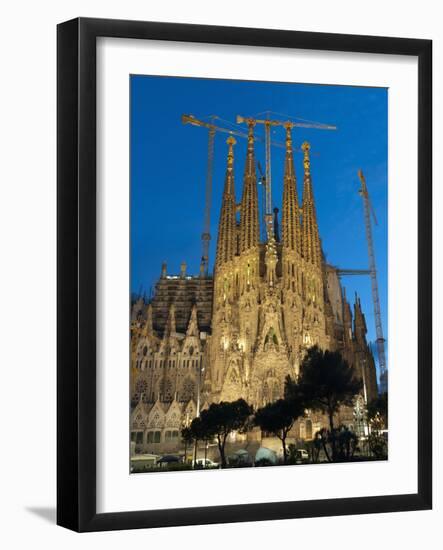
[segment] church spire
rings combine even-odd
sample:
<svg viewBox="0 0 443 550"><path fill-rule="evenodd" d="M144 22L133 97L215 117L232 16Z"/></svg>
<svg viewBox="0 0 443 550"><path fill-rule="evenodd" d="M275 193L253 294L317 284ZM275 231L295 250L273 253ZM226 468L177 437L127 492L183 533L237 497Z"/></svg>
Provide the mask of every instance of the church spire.
<svg viewBox="0 0 443 550"><path fill-rule="evenodd" d="M163 336L168 337L172 335L172 334L176 332L175 306L172 302L169 308L169 312L167 322L166 329Z"/></svg>
<svg viewBox="0 0 443 550"><path fill-rule="evenodd" d="M307 141L301 145L304 152L304 185L303 194L302 217L302 249L303 255L306 261L320 267L321 265L321 249L313 194L310 170L310 154L309 156L310 145Z"/></svg>
<svg viewBox="0 0 443 550"><path fill-rule="evenodd" d="M152 335L153 333L153 322L152 309L152 305L153 304L149 303L147 309L147 315L146 322L144 328L144 335Z"/></svg>
<svg viewBox="0 0 443 550"><path fill-rule="evenodd" d="M236 141L231 135L227 140L228 147L227 166L224 191L220 216L218 236L216 260L216 267L233 259L236 252L236 207L235 200L234 177L233 169L234 157L233 147Z"/></svg>
<svg viewBox="0 0 443 550"><path fill-rule="evenodd" d="M347 300L346 294L346 290L343 286L342 293L343 319L344 335L344 344L345 348L350 348L352 341L352 314L349 302Z"/></svg>
<svg viewBox="0 0 443 550"><path fill-rule="evenodd" d="M240 251L244 252L259 245L259 227L258 204L254 149L254 139L253 128L255 123L249 119L248 144L247 153L240 213Z"/></svg>
<svg viewBox="0 0 443 550"><path fill-rule="evenodd" d="M354 311L354 336L358 342L366 344L366 337L367 329L364 315L361 308L361 303L359 298L356 292L355 296Z"/></svg>
<svg viewBox="0 0 443 550"><path fill-rule="evenodd" d="M300 221L299 208L296 185L296 179L293 160L292 140L291 131L291 125L286 125L286 148L284 178L283 205L282 220L282 240L283 246L287 249L300 252L301 237L300 230Z"/></svg>
<svg viewBox="0 0 443 550"><path fill-rule="evenodd" d="M187 336L197 336L198 338L198 325L197 308L195 303L192 308L190 317L187 328L186 335Z"/></svg>

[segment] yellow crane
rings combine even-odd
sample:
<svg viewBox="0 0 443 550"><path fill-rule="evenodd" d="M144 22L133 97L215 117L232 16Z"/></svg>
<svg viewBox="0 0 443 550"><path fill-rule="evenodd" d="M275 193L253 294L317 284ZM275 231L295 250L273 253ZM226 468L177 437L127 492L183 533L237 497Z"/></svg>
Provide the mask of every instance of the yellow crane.
<svg viewBox="0 0 443 550"><path fill-rule="evenodd" d="M191 114L182 114L182 123L204 128L208 130L208 144L205 195L204 222L202 236L202 263L205 275L208 275L209 261L209 246L211 238L210 231L210 214L212 195L213 173L214 151L215 136L217 132L225 133L248 139L248 134L237 128L227 128L220 125L222 123L232 124L215 115L210 116L208 121L202 120ZM256 136L255 139L260 142L265 141L267 153L267 172L270 165L270 147L275 146L281 148L286 148L285 143L269 139L271 135L266 135L264 140L261 136ZM318 127L308 122L293 122L293 126L310 127ZM267 198L270 192L266 177L262 177L262 181ZM301 149L293 148L294 152L302 152ZM269 121L271 125L277 122L282 125L279 121ZM218 125L214 121L219 121Z"/></svg>
<svg viewBox="0 0 443 550"><path fill-rule="evenodd" d="M359 269L341 268L336 266L328 265L326 267L326 271L329 272L337 273L337 276L341 278L341 277L346 276L351 276L370 275L370 270L366 269Z"/></svg>
<svg viewBox="0 0 443 550"><path fill-rule="evenodd" d="M210 212L212 196L213 165L214 155L214 144L216 131L247 138L247 134L239 131L224 128L213 123L218 117L214 116L210 117L210 122L203 121L190 114L182 114L182 123L205 128L208 130L208 145L205 196L204 221L203 232L201 237L202 241L202 256L201 260L204 270L205 275L208 275L209 261L209 246L211 238L210 231Z"/></svg>
<svg viewBox="0 0 443 550"><path fill-rule="evenodd" d="M205 275L208 275L209 261L209 246L211 238L210 231L210 214L212 195L213 172L214 150L214 145L216 132L226 133L247 139L248 134L237 129L223 127L219 124L215 124L216 120L222 122L221 118L215 115L209 117L210 122L199 119L191 114L182 114L182 123L204 128L208 130L208 146L205 193L204 223L202 237L202 257L201 261L203 266ZM274 145L281 148L285 147L285 143L269 140L269 146ZM259 137L255 137L259 142L264 140Z"/></svg>

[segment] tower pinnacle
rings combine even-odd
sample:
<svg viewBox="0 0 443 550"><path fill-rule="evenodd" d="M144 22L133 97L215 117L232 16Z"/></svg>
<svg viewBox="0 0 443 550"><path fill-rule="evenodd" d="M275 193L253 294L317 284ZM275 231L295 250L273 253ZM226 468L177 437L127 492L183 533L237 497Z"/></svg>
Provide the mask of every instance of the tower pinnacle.
<svg viewBox="0 0 443 550"><path fill-rule="evenodd" d="M153 304L149 303L147 309L147 315L146 322L144 328L143 333L145 336L154 334L153 333L153 318L152 305Z"/></svg>
<svg viewBox="0 0 443 550"><path fill-rule="evenodd" d="M164 333L164 337L168 337L172 335L176 332L176 324L175 311L175 307L173 303L171 303L169 309L167 323L166 328Z"/></svg>
<svg viewBox="0 0 443 550"><path fill-rule="evenodd" d="M303 194L302 217L302 252L306 261L320 267L321 263L321 249L313 194L310 169L310 145L307 141L302 144L304 154L304 181Z"/></svg>
<svg viewBox="0 0 443 550"><path fill-rule="evenodd" d="M218 236L216 260L216 267L233 259L236 251L236 220L235 213L236 207L235 200L234 177L233 167L234 161L234 153L233 148L237 141L230 135L227 140L228 148L226 176L221 209Z"/></svg>
<svg viewBox="0 0 443 550"><path fill-rule="evenodd" d="M240 249L242 253L259 245L259 227L258 204L254 149L254 135L253 131L255 123L253 120L248 119L248 144L243 186L243 191L241 203L240 230Z"/></svg>
<svg viewBox="0 0 443 550"><path fill-rule="evenodd" d="M355 296L354 311L354 333L355 337L360 344L362 343L366 344L366 337L367 329L364 315L361 308L361 303L356 292Z"/></svg>
<svg viewBox="0 0 443 550"><path fill-rule="evenodd" d="M292 141L291 130L291 125L286 125L286 148L284 178L283 203L282 222L282 238L283 246L287 249L300 252L301 237L300 230L300 221L299 208L296 185L296 179L293 161Z"/></svg>

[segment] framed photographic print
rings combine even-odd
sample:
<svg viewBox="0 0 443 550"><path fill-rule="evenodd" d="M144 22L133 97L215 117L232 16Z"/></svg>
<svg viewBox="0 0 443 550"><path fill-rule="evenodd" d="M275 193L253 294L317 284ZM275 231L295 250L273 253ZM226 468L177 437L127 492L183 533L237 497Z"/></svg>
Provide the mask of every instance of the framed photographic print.
<svg viewBox="0 0 443 550"><path fill-rule="evenodd" d="M79 18L58 26L58 524L79 531L90 531L430 509L432 504L431 351L432 347L431 200L431 85L432 43L426 40Z"/></svg>

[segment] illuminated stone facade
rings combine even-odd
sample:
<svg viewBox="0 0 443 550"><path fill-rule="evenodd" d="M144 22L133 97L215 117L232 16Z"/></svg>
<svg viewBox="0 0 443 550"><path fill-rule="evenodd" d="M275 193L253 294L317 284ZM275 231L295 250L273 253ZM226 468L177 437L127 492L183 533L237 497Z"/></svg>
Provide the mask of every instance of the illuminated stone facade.
<svg viewBox="0 0 443 550"><path fill-rule="evenodd" d="M325 263L320 242L311 176L309 143L303 143L303 193L301 206L298 200L292 149L291 128L287 127L281 227L281 239L276 221L267 219L267 242L260 242L259 210L254 151L254 126L249 124L248 144L241 203L236 205L234 173L234 138L228 138L227 168L220 215L216 257L213 279L202 271L196 276L186 276L186 265L182 264L180 275L168 277L165 264L150 304L141 299L133 305L131 327L131 349L132 433L138 449L156 452L180 447L178 431L211 402L235 400L242 397L256 408L283 396L285 376L296 377L306 349L316 344L323 349L339 350L364 381L364 398L369 401L378 394L374 359L366 341L366 323L357 295L353 315L341 285L337 269ZM312 415L297 424L298 437L309 439L324 422L320 415ZM340 412L343 421L352 422L352 410Z"/></svg>

